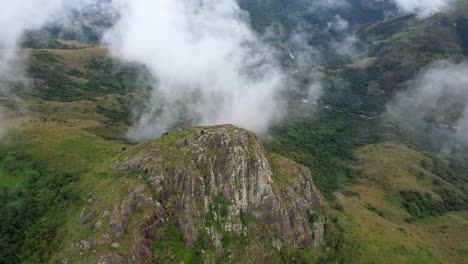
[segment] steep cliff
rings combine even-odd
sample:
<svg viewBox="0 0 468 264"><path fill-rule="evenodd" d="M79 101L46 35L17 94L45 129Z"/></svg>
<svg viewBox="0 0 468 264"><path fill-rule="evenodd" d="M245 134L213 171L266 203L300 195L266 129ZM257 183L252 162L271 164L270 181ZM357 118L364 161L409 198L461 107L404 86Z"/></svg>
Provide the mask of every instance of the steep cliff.
<svg viewBox="0 0 468 264"><path fill-rule="evenodd" d="M212 127L187 128L166 134L154 142L148 142L126 151L114 161L111 170L117 175L125 175L133 187L110 209L99 205L103 198L93 194L81 215L80 225L92 227L93 231L87 233L88 237L74 243L65 249L58 257L62 262L133 263L173 262L178 261L191 262L196 260L211 264L223 260L234 262L263 262L301 252L295 255L308 256L323 242L325 220L322 212L326 201L315 187L309 170L281 156L267 153L254 133L228 125Z"/></svg>

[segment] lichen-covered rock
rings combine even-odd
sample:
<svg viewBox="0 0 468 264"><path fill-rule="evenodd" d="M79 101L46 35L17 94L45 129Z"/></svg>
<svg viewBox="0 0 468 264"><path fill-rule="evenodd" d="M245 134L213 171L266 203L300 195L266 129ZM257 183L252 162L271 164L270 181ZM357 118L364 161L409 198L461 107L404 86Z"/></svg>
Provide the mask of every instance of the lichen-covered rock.
<svg viewBox="0 0 468 264"><path fill-rule="evenodd" d="M124 257L118 254L109 253L98 257L93 263L94 264L123 264L127 263Z"/></svg>
<svg viewBox="0 0 468 264"><path fill-rule="evenodd" d="M245 250L246 256L243 261L265 262L269 255L268 250L279 251L285 249L311 250L315 246L319 246L323 240L325 220L321 210L325 207L324 199L313 183L313 179L309 170L281 156L267 153L256 135L245 130L228 125L222 126L187 128L166 134L154 142L145 143L125 152L111 168L132 177L143 184L122 198L121 202L115 204L110 215L109 225L113 238L108 240L109 245L127 237L131 237L131 259L138 263L149 263L165 261L176 262L167 251L171 244L165 245L165 241L170 240L172 244L179 243L175 250L183 251L180 241L189 249L198 250L206 263L216 263L223 259L235 262L243 260L231 254ZM84 241L85 248L93 248L100 244L97 239L89 238ZM122 247L112 248L118 252ZM180 240L175 239L179 233ZM158 245L163 245L158 251Z"/></svg>

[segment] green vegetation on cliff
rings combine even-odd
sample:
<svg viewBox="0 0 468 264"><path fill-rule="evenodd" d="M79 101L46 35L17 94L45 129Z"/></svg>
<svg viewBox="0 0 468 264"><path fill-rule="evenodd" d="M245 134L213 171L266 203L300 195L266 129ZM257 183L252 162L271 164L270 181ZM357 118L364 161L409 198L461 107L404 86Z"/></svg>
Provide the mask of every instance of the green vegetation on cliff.
<svg viewBox="0 0 468 264"><path fill-rule="evenodd" d="M0 231L1 256L0 263L15 263L22 262L35 263L44 262L47 258L49 245L56 235L56 229L65 222L65 209L77 201L76 183L78 179L70 175L47 175L42 173L35 168L33 163L29 158L8 152L9 154L0 158L0 173L3 186L0 190L0 223L2 227Z"/></svg>

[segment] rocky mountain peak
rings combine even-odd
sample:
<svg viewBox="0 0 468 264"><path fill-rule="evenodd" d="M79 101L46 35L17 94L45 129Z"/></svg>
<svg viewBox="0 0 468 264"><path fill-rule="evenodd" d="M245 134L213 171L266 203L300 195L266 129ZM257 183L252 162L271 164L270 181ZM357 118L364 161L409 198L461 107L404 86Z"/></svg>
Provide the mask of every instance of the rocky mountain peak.
<svg viewBox="0 0 468 264"><path fill-rule="evenodd" d="M283 249L298 249L307 250L320 245L323 240L325 219L321 213L326 201L315 187L309 170L281 156L267 153L258 138L254 133L229 125L211 127L198 127L186 128L165 134L156 141L144 143L123 154L112 168L118 173L128 173L144 182L114 207L109 217L111 231L107 243L117 243L121 237L130 232L133 237L132 254L131 258L139 263L157 262L161 256L152 251L151 245L153 240L167 239L168 226L175 226L185 242L192 249L200 248L200 240L211 245L211 250L202 250L204 261L232 258L233 245L225 242L230 238L244 238L248 243L236 246L240 248L255 244L263 254L251 254L250 260L264 261L268 251L279 251ZM108 254L99 259L126 259L114 248L115 258ZM99 247L98 242L86 248ZM87 220L85 224L93 224L94 220Z"/></svg>

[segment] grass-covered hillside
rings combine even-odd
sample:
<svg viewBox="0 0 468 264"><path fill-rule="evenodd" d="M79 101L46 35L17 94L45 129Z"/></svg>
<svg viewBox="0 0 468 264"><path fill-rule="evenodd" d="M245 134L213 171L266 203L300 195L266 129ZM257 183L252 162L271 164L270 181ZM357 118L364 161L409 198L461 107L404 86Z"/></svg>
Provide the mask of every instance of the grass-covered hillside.
<svg viewBox="0 0 468 264"><path fill-rule="evenodd" d="M352 229L361 248L360 249L362 262L395 263L465 263L467 255L467 240L464 234L468 224L467 211L467 195L456 186L443 178L438 171L438 164L423 154L399 143L390 142L379 144L374 144L359 148L356 152L356 159L348 165L358 170L360 175L356 183L335 194L342 213L352 223Z"/></svg>
<svg viewBox="0 0 468 264"><path fill-rule="evenodd" d="M39 263L46 261L50 253L50 247L56 237L59 227L66 223L69 215L85 200L86 190L105 179L98 177L99 169L106 166L102 163L121 152L127 145L119 140L125 137L129 113L124 110L129 96L120 89L123 80L116 80L110 72L110 61L104 57L105 50L98 47L85 47L77 49L55 49L25 50L21 52L30 53L31 61L28 71L33 77L35 89L29 90L19 90L19 95L25 100L2 100L2 105L6 112L7 132L1 144L0 163L1 208L0 219L2 227L0 237L2 248L0 255L0 263L16 263L20 262ZM91 87L104 87L103 82L107 86L101 91ZM105 66L101 66L108 62L107 73ZM128 75L132 72L124 70Z"/></svg>

